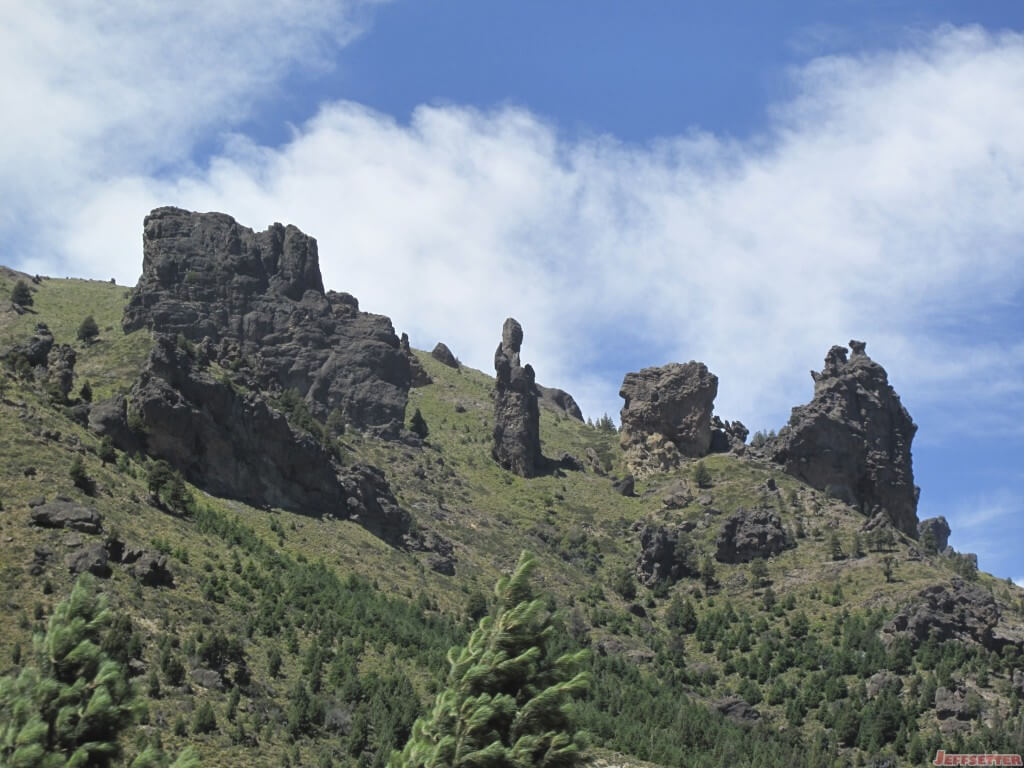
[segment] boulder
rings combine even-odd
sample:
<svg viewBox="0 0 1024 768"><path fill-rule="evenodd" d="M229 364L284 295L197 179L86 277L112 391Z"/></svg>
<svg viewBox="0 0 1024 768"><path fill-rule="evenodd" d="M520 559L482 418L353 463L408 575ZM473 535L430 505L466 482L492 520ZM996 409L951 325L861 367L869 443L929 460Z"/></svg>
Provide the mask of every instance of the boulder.
<svg viewBox="0 0 1024 768"><path fill-rule="evenodd" d="M640 542L641 548L636 567L636 575L639 582L647 586L652 586L660 582L665 582L670 585L685 577L698 576L698 567L693 544L680 527L671 527L649 524L641 529Z"/></svg>
<svg viewBox="0 0 1024 768"><path fill-rule="evenodd" d="M708 454L711 444L711 422L714 399L717 393L718 380L703 363L691 362L684 364L673 363L662 367L653 367L625 374L619 395L625 400L621 413L620 441L631 470L639 477L679 465L679 457L700 457ZM653 437L661 438L653 443L649 439Z"/></svg>
<svg viewBox="0 0 1024 768"><path fill-rule="evenodd" d="M561 414L582 422L583 418L582 412L573 397L566 391L556 388L551 388L536 384L540 405Z"/></svg>
<svg viewBox="0 0 1024 768"><path fill-rule="evenodd" d="M931 551L940 553L946 550L951 532L950 527L944 515L923 520L918 525L918 538L923 544L927 543Z"/></svg>
<svg viewBox="0 0 1024 768"><path fill-rule="evenodd" d="M715 557L721 563L737 563L748 562L756 558L766 558L777 554L794 545L784 530L779 516L769 509L760 509L748 510L740 508L724 522L722 530L716 540L717 551Z"/></svg>
<svg viewBox="0 0 1024 768"><path fill-rule="evenodd" d="M744 453L749 430L739 421L725 421L716 416L712 416L711 425L711 442L709 448L709 453L725 453L730 451L740 454Z"/></svg>
<svg viewBox="0 0 1024 768"><path fill-rule="evenodd" d="M884 693L899 694L903 687L902 679L897 675L887 670L882 670L869 677L866 683L866 691L869 699L873 699Z"/></svg>
<svg viewBox="0 0 1024 768"><path fill-rule="evenodd" d="M75 350L69 345L63 344L52 347L47 357L49 381L54 385L59 392L63 400L66 400L72 388L74 379L74 368L77 357Z"/></svg>
<svg viewBox="0 0 1024 768"><path fill-rule="evenodd" d="M814 395L810 403L794 408L788 425L766 446L768 455L789 474L820 490L847 501L869 516L883 509L898 529L913 537L917 536L917 490L913 478L911 444L917 428L888 381L886 371L864 352L864 342L850 341L852 353L848 360L846 347L832 346L821 372L812 372Z"/></svg>
<svg viewBox="0 0 1024 768"><path fill-rule="evenodd" d="M0 355L0 360L15 362L20 358L24 358L33 369L47 364L49 354L54 344L54 337L45 323L38 323L32 336L24 342L12 345Z"/></svg>
<svg viewBox="0 0 1024 768"><path fill-rule="evenodd" d="M201 667L191 670L190 675L193 682L202 687L210 690L223 691L225 687L223 679L220 673L215 670Z"/></svg>
<svg viewBox="0 0 1024 768"><path fill-rule="evenodd" d="M627 474L621 479L612 481L612 489L617 493L623 496L631 497L635 496L635 477L631 474Z"/></svg>
<svg viewBox="0 0 1024 768"><path fill-rule="evenodd" d="M31 522L36 526L48 528L65 528L91 534L98 534L102 530L100 514L95 510L77 503L65 497L58 497L53 501L35 506L30 515Z"/></svg>
<svg viewBox="0 0 1024 768"><path fill-rule="evenodd" d="M514 318L507 318L503 326L502 339L495 353L494 361L496 373L494 405L493 458L503 468L524 477L532 477L542 473L545 463L541 451L539 432L539 407L533 367L520 364L520 352L523 336L522 327Z"/></svg>
<svg viewBox="0 0 1024 768"><path fill-rule="evenodd" d="M65 563L70 573L78 575L87 572L99 577L106 577L110 575L110 569L108 563L108 555L102 543L95 542L66 554Z"/></svg>
<svg viewBox="0 0 1024 768"><path fill-rule="evenodd" d="M334 408L341 410L347 422L386 437L400 436L411 378L410 363L388 318L359 311L358 301L349 294L325 291L319 267L317 242L293 226L275 224L260 234L238 224L232 217L219 213L195 213L166 206L154 210L145 218L143 272L126 308L122 323L125 333L142 328L199 344L205 355L231 369L247 369L262 390L294 389L305 399L314 415L324 420Z"/></svg>
<svg viewBox="0 0 1024 768"><path fill-rule="evenodd" d="M948 688L940 686L936 689L934 702L936 717L941 720L952 718L963 721L971 720L972 716L965 691L959 688Z"/></svg>
<svg viewBox="0 0 1024 768"><path fill-rule="evenodd" d="M168 568L166 556L144 550L132 563L128 569L130 575L145 586L154 587L174 587L174 578L172 573Z"/></svg>
<svg viewBox="0 0 1024 768"><path fill-rule="evenodd" d="M742 723L751 723L760 719L760 713L743 699L736 697L728 697L717 702L715 706L718 711L729 719Z"/></svg>
<svg viewBox="0 0 1024 768"><path fill-rule="evenodd" d="M459 361L447 346L442 342L438 342L431 352L431 356L436 360L449 367L456 369L460 367Z"/></svg>
<svg viewBox="0 0 1024 768"><path fill-rule="evenodd" d="M889 622L883 628L882 632L894 635L905 632L916 645L926 639L934 631L939 641L950 639L976 642L991 650L1000 650L994 636L994 631L1000 619L1000 611L994 598L987 590L954 576L949 584L935 584L922 590Z"/></svg>

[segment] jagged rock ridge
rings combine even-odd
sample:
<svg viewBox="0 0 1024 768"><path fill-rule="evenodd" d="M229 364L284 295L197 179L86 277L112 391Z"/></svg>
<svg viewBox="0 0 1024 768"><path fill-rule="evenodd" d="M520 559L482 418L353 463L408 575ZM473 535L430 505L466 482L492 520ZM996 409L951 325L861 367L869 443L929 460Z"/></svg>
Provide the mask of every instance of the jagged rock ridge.
<svg viewBox="0 0 1024 768"><path fill-rule="evenodd" d="M850 341L850 358L845 347L834 346L829 350L822 372L811 372L815 384L812 402L793 409L789 423L769 447L768 454L789 474L820 490L826 490L872 516L883 509L899 530L913 537L918 536L916 515L918 492L913 480L911 444L917 428L888 381L885 369L866 354L864 342Z"/></svg>
<svg viewBox="0 0 1024 768"><path fill-rule="evenodd" d="M157 208L145 219L143 272L123 316L125 332L147 327L160 334L181 335L194 342L202 342L213 359L233 367L248 367L263 390L297 389L317 416L324 418L337 407L348 422L386 436L397 436L401 430L411 377L409 357L404 351L388 317L360 312L357 299L346 293L325 292L319 267L317 242L295 227L276 224L259 233L238 224L232 217L219 213L194 213L174 207Z"/></svg>

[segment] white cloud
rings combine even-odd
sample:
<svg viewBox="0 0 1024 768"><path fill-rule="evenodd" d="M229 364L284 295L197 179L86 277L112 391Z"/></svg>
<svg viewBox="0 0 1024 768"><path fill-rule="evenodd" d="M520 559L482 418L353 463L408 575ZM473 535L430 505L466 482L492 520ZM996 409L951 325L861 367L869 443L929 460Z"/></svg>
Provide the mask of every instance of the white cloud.
<svg viewBox="0 0 1024 768"><path fill-rule="evenodd" d="M488 371L503 317L515 315L525 326L524 359L534 363L541 382L570 389L589 415L618 412L618 385L625 370L677 360L702 359L720 376L719 413L755 426L777 426L812 391L807 369L819 366L828 345L859 337L887 368L912 413L958 400L966 390L981 398L960 426L977 427L995 392L1002 392L999 428L1013 431L1023 422L1021 344L977 329L982 313L1018 313L1024 278L1019 267L1024 233L1024 116L1024 38L974 29L942 29L912 49L847 58L819 58L795 74L799 97L773 109L770 130L744 144L697 132L635 147L607 137L568 141L540 117L518 108L482 112L455 106L418 108L406 125L352 103L327 104L281 148L260 147L240 135L207 168L152 174L167 132L172 156L180 160L196 131L231 118L262 83L273 83L304 39L318 40L314 25L298 25L295 40L277 43L270 22L224 64L228 75L263 45L272 64L209 96L210 115L179 127L172 116L132 133L127 161L94 185L80 176L58 211L30 201L49 227L53 252L22 262L29 270L134 280L139 271L141 218L160 203L227 212L259 229L274 221L292 222L318 238L326 283L359 296L364 308L388 314L422 348L444 339L464 361ZM79 101L100 136L119 135L116 122L106 119L118 76L100 66L98 84ZM141 115L161 103L134 86L146 82L145 67L129 79ZM97 142L90 133L72 132L59 158ZM176 97L189 81L166 70Z"/></svg>
<svg viewBox="0 0 1024 768"><path fill-rule="evenodd" d="M84 4L70 0L39 0L29 3L5 3L0 32L0 101L4 106L0 152L0 192L5 202L0 220L2 231L51 225L94 195L97 188L126 174L185 169L195 143L245 119L254 102L269 95L295 67L330 67L332 52L360 32L364 0L269 0L257 3L229 0L189 3L153 3L118 0Z"/></svg>

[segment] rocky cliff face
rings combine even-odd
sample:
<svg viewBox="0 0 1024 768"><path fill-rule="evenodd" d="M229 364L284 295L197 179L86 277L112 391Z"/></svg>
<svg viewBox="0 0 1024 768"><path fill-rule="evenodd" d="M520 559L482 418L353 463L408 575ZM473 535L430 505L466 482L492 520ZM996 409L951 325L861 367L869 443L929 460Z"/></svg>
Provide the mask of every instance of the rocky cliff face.
<svg viewBox="0 0 1024 768"><path fill-rule="evenodd" d="M718 380L703 363L691 362L684 364L673 363L662 367L653 367L626 374L619 393L625 400L621 413L621 444L626 454L626 459L634 475L641 477L657 472L667 471L677 466L681 457L700 457L708 454L712 438L711 423L714 399L717 393Z"/></svg>
<svg viewBox="0 0 1024 768"><path fill-rule="evenodd" d="M523 336L522 326L514 319L509 317L503 324L502 339L495 353L496 380L495 385L493 446L492 456L501 467L524 477L533 477L542 472L545 464L540 445L538 396L533 367L520 364L520 352Z"/></svg>
<svg viewBox="0 0 1024 768"><path fill-rule="evenodd" d="M124 314L123 325L126 332L146 327L158 333L205 343L213 359L233 368L247 367L263 390L294 389L306 399L314 414L322 418L339 408L348 422L387 437L400 434L411 378L410 363L388 318L359 311L357 299L347 294L324 291L316 241L293 226L274 225L259 234L221 213L194 213L170 207L155 209L145 220L143 273Z"/></svg>
<svg viewBox="0 0 1024 768"><path fill-rule="evenodd" d="M99 434L109 434L124 450L145 450L150 456L168 461L190 481L215 495L239 499L254 505L280 507L305 514L328 515L356 521L390 543L399 544L409 528L410 518L397 504L381 471L367 465L339 466L327 449L310 435L294 427L258 393L244 393L229 381L217 378L167 336L160 336L147 364L127 397L105 403L90 414L90 426Z"/></svg>
<svg viewBox="0 0 1024 768"><path fill-rule="evenodd" d="M822 372L811 372L815 384L813 400L806 405L794 408L789 423L769 447L768 453L786 472L816 488L829 491L872 517L883 509L898 529L913 537L917 536L917 490L913 480L911 444L917 428L888 381L886 371L866 354L864 342L850 341L850 358L845 347L833 346L826 357Z"/></svg>

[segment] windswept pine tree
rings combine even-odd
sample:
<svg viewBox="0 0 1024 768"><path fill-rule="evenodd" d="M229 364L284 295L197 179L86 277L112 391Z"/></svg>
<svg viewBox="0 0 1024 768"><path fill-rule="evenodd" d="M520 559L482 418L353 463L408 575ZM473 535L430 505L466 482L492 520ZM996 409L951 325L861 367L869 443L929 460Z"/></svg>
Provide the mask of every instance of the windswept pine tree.
<svg viewBox="0 0 1024 768"><path fill-rule="evenodd" d="M437 695L431 712L417 720L403 752L392 755L391 768L557 768L580 765L581 734L575 732L569 710L570 700L588 687L587 674L577 671L587 653L583 651L552 658L546 646L553 630L543 600L535 598L529 581L536 564L531 554L524 551L513 574L498 581L495 591L499 611L496 616L482 618L465 648L452 648L448 655L450 666L447 688Z"/></svg>

